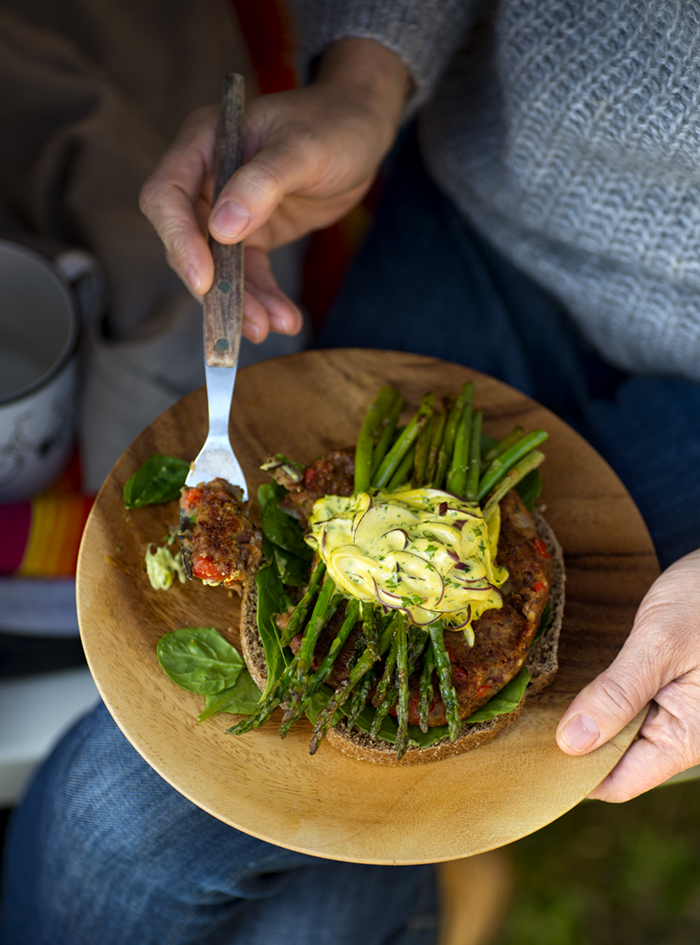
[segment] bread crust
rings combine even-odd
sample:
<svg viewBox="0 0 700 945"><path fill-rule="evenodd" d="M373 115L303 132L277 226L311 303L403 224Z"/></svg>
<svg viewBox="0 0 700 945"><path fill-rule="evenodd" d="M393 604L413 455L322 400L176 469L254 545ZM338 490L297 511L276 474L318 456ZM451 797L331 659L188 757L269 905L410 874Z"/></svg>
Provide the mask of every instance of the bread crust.
<svg viewBox="0 0 700 945"><path fill-rule="evenodd" d="M325 738L331 746L356 759L376 764L405 766L435 762L479 747L496 738L519 718L527 697L538 694L553 680L558 668L558 646L565 604L565 575L563 553L554 533L540 511L535 510L534 516L538 534L546 544L552 560L552 581L550 589L549 602L552 609L552 618L547 629L531 646L525 665L531 676L526 692L517 707L511 712L480 723L464 722L459 736L453 743L447 736L426 749L411 745L401 759L397 759L393 744L355 729L349 731L343 721L332 727ZM240 633L242 652L247 666L258 688L264 690L267 680L267 673L262 642L257 629L257 589L255 581L250 580L243 598Z"/></svg>

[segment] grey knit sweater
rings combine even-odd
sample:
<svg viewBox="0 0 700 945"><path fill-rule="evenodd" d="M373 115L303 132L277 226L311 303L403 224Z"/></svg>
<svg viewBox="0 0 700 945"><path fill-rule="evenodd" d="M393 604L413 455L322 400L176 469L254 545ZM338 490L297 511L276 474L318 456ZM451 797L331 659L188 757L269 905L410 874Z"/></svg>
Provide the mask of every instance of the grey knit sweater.
<svg viewBox="0 0 700 945"><path fill-rule="evenodd" d="M508 258L562 301L588 340L611 362L634 372L683 376L700 382L700 4L695 0L412 0L309 0L307 20L301 22L307 61L336 39L348 36L371 38L396 51L412 73L417 91L411 108L420 109L420 133L424 156L434 178L471 222Z"/></svg>

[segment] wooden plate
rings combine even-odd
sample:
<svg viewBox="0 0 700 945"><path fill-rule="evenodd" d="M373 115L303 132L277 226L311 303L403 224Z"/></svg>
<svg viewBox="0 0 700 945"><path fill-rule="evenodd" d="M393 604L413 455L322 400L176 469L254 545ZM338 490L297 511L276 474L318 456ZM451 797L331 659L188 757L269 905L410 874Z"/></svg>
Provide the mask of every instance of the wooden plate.
<svg viewBox="0 0 700 945"><path fill-rule="evenodd" d="M572 697L613 659L631 627L636 607L659 570L650 539L630 496L604 461L573 431L548 411L509 387L459 366L410 354L342 349L301 353L241 370L235 392L231 439L253 495L263 478L258 464L273 451L307 462L329 448L353 444L366 407L383 382L396 385L413 408L428 389L441 396L471 378L476 382L476 400L485 413L485 431L499 437L517 423L550 431L543 472L545 513L567 554L567 601L558 676L549 690L528 702L519 721L495 742L458 757L409 768L390 768L352 760L324 743L313 758L308 755L310 725L301 722L283 742L273 724L238 738L223 734L233 717L223 714L201 724L195 720L204 700L172 684L158 667L154 647L162 633L184 626L214 626L235 642L239 616L238 598L226 590L189 583L164 592L152 590L142 567L147 543L162 540L178 519L175 504L125 511L121 497L123 484L153 451L191 459L204 441L207 407L203 390L189 395L153 422L120 458L100 492L87 526L78 566L78 614L88 662L107 707L130 742L165 780L201 808L235 828L281 846L333 859L382 864L402 864L443 861L493 849L537 830L575 806L613 767L639 730L641 716L614 740L586 757L572 758L559 751L554 740L556 724Z"/></svg>

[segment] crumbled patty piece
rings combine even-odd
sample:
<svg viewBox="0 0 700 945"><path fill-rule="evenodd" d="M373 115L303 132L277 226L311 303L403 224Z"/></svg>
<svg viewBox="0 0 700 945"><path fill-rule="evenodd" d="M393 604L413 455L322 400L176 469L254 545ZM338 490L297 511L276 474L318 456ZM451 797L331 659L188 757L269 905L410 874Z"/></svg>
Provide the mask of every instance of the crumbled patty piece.
<svg viewBox="0 0 700 945"><path fill-rule="evenodd" d="M221 584L241 592L249 576L253 575L262 555L262 540L260 532L250 520L241 489L218 477L210 482L183 488L180 503L181 510L189 525L181 531L180 539L183 546L183 554L189 557L192 575L211 585Z"/></svg>
<svg viewBox="0 0 700 945"><path fill-rule="evenodd" d="M300 520L305 527L315 501L326 495L349 496L353 494L355 457L354 449L341 449L328 452L311 463L299 477L290 477L287 465L282 464L269 470L273 478L289 490L280 504L287 512Z"/></svg>

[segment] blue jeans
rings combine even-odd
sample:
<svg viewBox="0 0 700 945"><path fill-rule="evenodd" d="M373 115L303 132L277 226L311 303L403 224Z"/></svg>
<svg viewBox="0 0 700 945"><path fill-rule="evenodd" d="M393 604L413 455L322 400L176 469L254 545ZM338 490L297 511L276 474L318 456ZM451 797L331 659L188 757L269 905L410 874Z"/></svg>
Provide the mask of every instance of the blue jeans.
<svg viewBox="0 0 700 945"><path fill-rule="evenodd" d="M279 849L239 833L202 812L168 786L140 759L101 706L66 737L40 772L11 824L7 849L4 923L0 932L0 945L184 945L304 943L424 945L435 937L430 922L435 910L434 876L431 868L358 866L317 859ZM413 351L460 362L507 381L554 410L587 437L619 473L645 516L663 566L700 544L700 508L697 470L700 466L700 386L676 379L632 377L611 367L582 342L559 306L477 237L425 175L413 139L409 138L391 177L371 233L318 340L319 346L360 346Z"/></svg>
<svg viewBox="0 0 700 945"><path fill-rule="evenodd" d="M102 704L67 734L39 773L11 821L6 849L4 915L0 936L2 945L284 945L428 945L435 940L437 906L432 867L381 867L328 861L282 849L234 830L197 808L159 777L125 739Z"/></svg>

